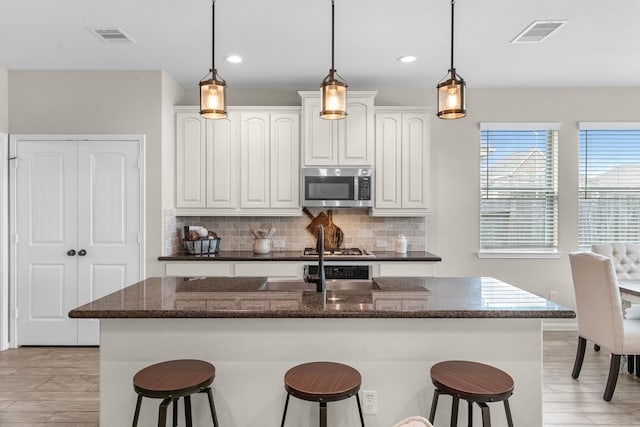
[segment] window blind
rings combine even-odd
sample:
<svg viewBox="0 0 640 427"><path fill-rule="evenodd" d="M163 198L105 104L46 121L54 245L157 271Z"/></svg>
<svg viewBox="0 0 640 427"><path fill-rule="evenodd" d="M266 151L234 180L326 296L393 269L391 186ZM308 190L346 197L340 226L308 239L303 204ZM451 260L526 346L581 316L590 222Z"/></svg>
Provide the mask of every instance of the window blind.
<svg viewBox="0 0 640 427"><path fill-rule="evenodd" d="M525 125L517 124L509 129L499 129L492 125L481 129L481 158L480 245L480 249L527 250L542 250L557 249L558 188L557 179L557 129L537 128L525 129Z"/></svg>
<svg viewBox="0 0 640 427"><path fill-rule="evenodd" d="M618 128L615 124L602 124L599 130L595 124L581 124L580 131L579 164L579 245L582 250L589 250L592 244L615 242L640 243L640 124L621 123Z"/></svg>

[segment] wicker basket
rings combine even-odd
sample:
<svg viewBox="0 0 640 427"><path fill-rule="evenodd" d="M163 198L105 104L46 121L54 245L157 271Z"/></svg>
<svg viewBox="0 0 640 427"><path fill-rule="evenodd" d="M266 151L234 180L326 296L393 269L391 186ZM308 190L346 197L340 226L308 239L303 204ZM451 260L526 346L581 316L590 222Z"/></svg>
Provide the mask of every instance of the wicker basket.
<svg viewBox="0 0 640 427"><path fill-rule="evenodd" d="M197 240L183 240L184 250L185 254L192 254L199 255L204 254L209 255L216 254L220 247L221 238L210 239L206 237Z"/></svg>

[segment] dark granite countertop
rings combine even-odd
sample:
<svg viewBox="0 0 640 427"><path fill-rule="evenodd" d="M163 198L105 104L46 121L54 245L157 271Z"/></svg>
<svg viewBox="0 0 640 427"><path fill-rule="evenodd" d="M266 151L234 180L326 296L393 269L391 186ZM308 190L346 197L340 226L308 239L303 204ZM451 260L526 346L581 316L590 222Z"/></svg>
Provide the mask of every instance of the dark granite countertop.
<svg viewBox="0 0 640 427"><path fill-rule="evenodd" d="M491 277L455 278L436 277L416 278L389 277L374 278L373 289L359 290L328 291L326 308L322 303L322 294L312 291L284 290L288 288L275 286L270 291L266 277L252 278L204 278L187 280L179 278L167 277L163 278L150 278L75 309L68 314L73 318L574 318L576 312ZM305 285L298 282L292 285Z"/></svg>
<svg viewBox="0 0 640 427"><path fill-rule="evenodd" d="M162 261L298 261L296 262L317 260L316 256L303 256L301 250L294 251L272 251L267 254L255 254L251 251L221 251L217 254L213 255L186 255L181 253L158 257ZM391 261L424 261L433 262L442 261L441 257L426 251L409 251L405 254L400 254L390 251L383 251L379 252L372 252L373 256L366 256L352 257L342 256L338 257L334 256L326 256L324 261L382 261L386 262Z"/></svg>

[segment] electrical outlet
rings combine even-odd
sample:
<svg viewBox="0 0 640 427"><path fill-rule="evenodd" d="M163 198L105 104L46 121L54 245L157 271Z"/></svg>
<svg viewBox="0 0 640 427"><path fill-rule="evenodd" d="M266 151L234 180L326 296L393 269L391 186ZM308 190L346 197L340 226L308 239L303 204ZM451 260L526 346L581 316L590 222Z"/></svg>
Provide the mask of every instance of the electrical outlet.
<svg viewBox="0 0 640 427"><path fill-rule="evenodd" d="M283 249L285 245L285 240L283 239L274 239L273 242L273 248L276 249Z"/></svg>
<svg viewBox="0 0 640 427"><path fill-rule="evenodd" d="M362 391L363 409L363 414L373 415L378 413L377 391Z"/></svg>
<svg viewBox="0 0 640 427"><path fill-rule="evenodd" d="M551 291L549 291L549 300L554 301L552 302L557 302L558 300L558 295L557 291L553 290Z"/></svg>
<svg viewBox="0 0 640 427"><path fill-rule="evenodd" d="M381 239L376 241L376 247L379 248L386 248L386 241Z"/></svg>

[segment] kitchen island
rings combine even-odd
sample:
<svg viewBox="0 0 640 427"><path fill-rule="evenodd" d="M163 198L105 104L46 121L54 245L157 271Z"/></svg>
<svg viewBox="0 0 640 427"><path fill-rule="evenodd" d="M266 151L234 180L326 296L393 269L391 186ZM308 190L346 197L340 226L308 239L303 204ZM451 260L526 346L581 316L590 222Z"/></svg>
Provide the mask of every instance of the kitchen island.
<svg viewBox="0 0 640 427"><path fill-rule="evenodd" d="M283 375L290 367L302 362L328 360L349 364L359 370L363 378L362 389L378 392L378 414L364 416L368 427L387 427L408 415L428 415L433 389L429 377L429 368L440 360L467 359L491 364L512 374L516 385L511 405L515 423L520 426L542 426L542 318L575 318L573 311L493 278L377 278L368 290L329 291L326 308L319 293L267 282L266 277L189 279L151 278L71 311L70 317L101 318L100 382L101 398L101 426L130 425L136 400L131 381L136 371L149 364L168 359L193 358L208 360L216 365L214 395L221 425L241 427L255 425L279 425L284 400ZM329 424L337 427L358 425L355 403L350 399L329 404ZM317 405L292 399L286 425L301 426L317 424ZM146 400L142 407L141 426L156 425L157 401ZM208 410L205 400L193 398L195 425L206 424ZM448 425L450 399L442 398L435 425ZM501 405L493 405L493 426L506 426Z"/></svg>

